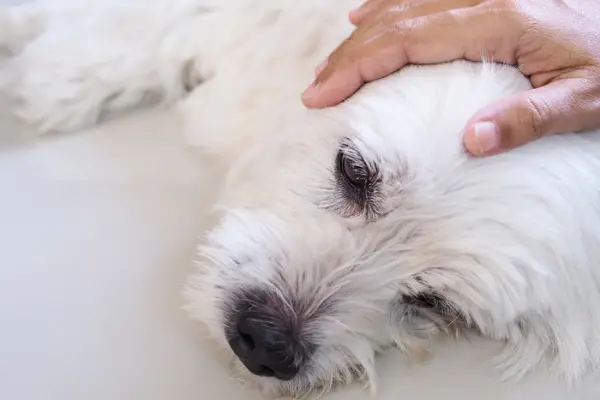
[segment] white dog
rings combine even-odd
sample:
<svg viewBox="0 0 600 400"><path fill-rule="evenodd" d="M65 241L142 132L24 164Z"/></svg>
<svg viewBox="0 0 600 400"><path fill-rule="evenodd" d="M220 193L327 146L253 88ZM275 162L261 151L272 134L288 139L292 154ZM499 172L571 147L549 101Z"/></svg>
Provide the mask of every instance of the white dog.
<svg viewBox="0 0 600 400"><path fill-rule="evenodd" d="M228 165L215 225L200 248L201 262L186 291L189 311L206 325L213 339L234 359L241 375L270 394L299 393L361 376L374 383L374 355L392 344L409 353L423 352L437 335L470 329L507 344L498 361L505 378L521 378L545 359L556 374L573 384L600 363L600 133L548 137L503 155L482 159L470 158L462 148L462 130L469 117L495 98L530 88L527 80L512 67L462 62L424 67L410 67L365 87L340 106L312 112L302 106L299 95L313 77L313 68L352 31L346 12L360 5L358 0L49 0L0 10L0 43L14 54L2 73L5 89L19 100L18 115L46 132L74 130L95 123L111 112L125 110L151 98L180 108L189 141Z"/></svg>

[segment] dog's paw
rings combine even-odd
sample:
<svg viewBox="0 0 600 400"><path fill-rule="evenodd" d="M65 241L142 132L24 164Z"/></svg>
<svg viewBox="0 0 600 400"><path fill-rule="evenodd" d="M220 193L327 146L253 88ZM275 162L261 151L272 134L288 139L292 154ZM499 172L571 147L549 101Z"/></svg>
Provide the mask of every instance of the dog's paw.
<svg viewBox="0 0 600 400"><path fill-rule="evenodd" d="M142 104L149 99L155 102L162 96L155 84L156 78L149 69L139 68L103 58L80 58L77 53L57 52L51 55L53 46L38 52L33 46L11 61L2 72L0 80L4 90L13 101L14 107L13 112L26 123L35 126L41 133L60 132L67 132L88 127L99 122L106 113L122 110Z"/></svg>
<svg viewBox="0 0 600 400"><path fill-rule="evenodd" d="M62 71L44 65L19 62L25 60L14 60L3 73L2 79L5 91L12 101L14 114L26 123L34 126L43 133L55 131L69 131L93 124L99 116L102 103L109 94L100 88L96 89L90 85L87 78L76 71Z"/></svg>

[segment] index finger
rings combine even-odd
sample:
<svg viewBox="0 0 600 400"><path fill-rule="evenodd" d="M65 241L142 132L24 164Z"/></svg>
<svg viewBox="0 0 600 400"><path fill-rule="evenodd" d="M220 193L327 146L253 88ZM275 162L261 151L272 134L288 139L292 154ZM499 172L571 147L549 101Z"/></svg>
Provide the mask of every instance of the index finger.
<svg viewBox="0 0 600 400"><path fill-rule="evenodd" d="M373 13L384 4L387 0L368 0L359 7L357 9L353 10L349 13L349 18L352 23L356 25L360 23L369 15Z"/></svg>
<svg viewBox="0 0 600 400"><path fill-rule="evenodd" d="M502 17L498 14L512 10L498 10L490 11L480 5L466 9L451 10L428 16L388 23L382 23L363 29L358 29L330 55L327 65L323 68L315 81L303 94L302 99L305 105L310 108L321 108L335 105L352 95L365 83L382 78L398 70L408 64L429 64L464 59L478 61L487 58L502 62L513 63L519 32L512 23L512 15Z"/></svg>

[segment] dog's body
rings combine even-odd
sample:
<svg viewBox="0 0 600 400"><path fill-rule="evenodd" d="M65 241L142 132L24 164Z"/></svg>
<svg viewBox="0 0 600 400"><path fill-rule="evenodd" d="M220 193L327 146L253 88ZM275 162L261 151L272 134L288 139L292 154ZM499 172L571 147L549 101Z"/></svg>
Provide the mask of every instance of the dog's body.
<svg viewBox="0 0 600 400"><path fill-rule="evenodd" d="M410 67L365 87L345 103L319 112L304 109L299 95L312 78L313 68L352 31L346 16L361 0L131 0L49 0L0 11L0 45L10 48L15 56L1 73L8 91L21 100L19 114L45 131L66 131L96 123L103 113L128 109L150 95L180 107L189 141L229 166L218 208L218 222L201 248L203 260L186 293L192 315L205 323L214 339L258 377L239 370L266 391L299 393L362 372L373 380L373 355L392 344L410 353L424 348L438 333L467 327L508 343L499 363L506 377L520 378L548 357L555 372L573 383L600 364L600 145L600 133L548 137L517 150L493 158L475 159L466 156L461 141L463 125L474 112L500 96L529 88L529 83L514 68L463 62L424 67ZM266 358L254 366L257 350ZM244 325L252 312L252 327Z"/></svg>

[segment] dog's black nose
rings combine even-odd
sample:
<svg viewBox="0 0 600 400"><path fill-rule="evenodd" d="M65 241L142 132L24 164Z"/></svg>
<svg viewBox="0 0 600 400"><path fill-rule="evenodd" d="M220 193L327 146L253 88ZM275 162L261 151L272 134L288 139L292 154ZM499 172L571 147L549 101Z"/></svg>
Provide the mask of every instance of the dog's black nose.
<svg viewBox="0 0 600 400"><path fill-rule="evenodd" d="M286 329L273 321L251 312L241 312L238 316L235 330L230 334L229 343L233 351L251 373L259 376L272 377L285 381L293 379L299 371L300 367L297 349L298 345L290 332L286 332Z"/></svg>

